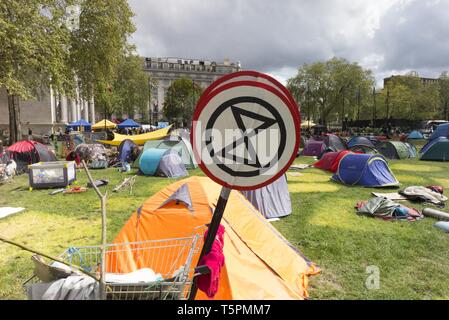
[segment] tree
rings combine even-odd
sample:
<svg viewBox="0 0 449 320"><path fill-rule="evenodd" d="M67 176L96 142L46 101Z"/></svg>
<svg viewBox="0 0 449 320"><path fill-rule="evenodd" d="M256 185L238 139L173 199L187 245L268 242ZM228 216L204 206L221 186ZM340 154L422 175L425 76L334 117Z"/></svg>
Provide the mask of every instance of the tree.
<svg viewBox="0 0 449 320"><path fill-rule="evenodd" d="M126 0L78 0L80 9L79 26L72 31L71 52L71 66L76 74L81 96L88 100L94 95L96 105L103 109L107 118L114 112L117 105L118 93L113 87L118 75L119 66L124 56L132 50L127 41L130 35L136 30L132 20L133 14Z"/></svg>
<svg viewBox="0 0 449 320"><path fill-rule="evenodd" d="M175 119L178 120L182 120L184 126L189 125L192 119L195 106L201 94L202 90L200 86L190 79L183 77L172 82L167 91L164 102L164 116L168 118L171 121Z"/></svg>
<svg viewBox="0 0 449 320"><path fill-rule="evenodd" d="M142 68L143 64L143 59L140 57L131 53L123 57L118 66L117 78L115 81L114 87L118 98L115 102L114 110L119 110L124 113L127 113L130 118L133 118L136 111L137 111L147 120L148 111L147 113L149 97L149 77Z"/></svg>
<svg viewBox="0 0 449 320"><path fill-rule="evenodd" d="M439 95L443 117L444 120L449 120L449 73L446 71L440 75L439 80Z"/></svg>
<svg viewBox="0 0 449 320"><path fill-rule="evenodd" d="M61 92L67 91L69 93L73 91L73 75L67 63L68 59L69 33L66 23L66 8L73 3L69 0L1 0L0 8L0 87L5 86L8 98L10 134L10 144L21 139L21 132L19 100L32 98L51 87Z"/></svg>
<svg viewBox="0 0 449 320"><path fill-rule="evenodd" d="M351 63L344 59L334 58L328 61L309 64L305 64L300 67L296 76L288 80L287 86L301 105L306 106L306 111L315 121L319 119L324 123L334 119L342 122L346 116L353 119L360 117L367 100L370 94L374 81L372 74L370 70L365 70L356 63Z"/></svg>

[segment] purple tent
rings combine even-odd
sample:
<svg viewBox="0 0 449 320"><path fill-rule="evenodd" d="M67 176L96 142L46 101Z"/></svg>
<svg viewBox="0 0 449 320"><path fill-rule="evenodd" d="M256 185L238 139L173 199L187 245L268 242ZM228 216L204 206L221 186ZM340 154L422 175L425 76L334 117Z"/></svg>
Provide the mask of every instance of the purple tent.
<svg viewBox="0 0 449 320"><path fill-rule="evenodd" d="M325 142L321 140L316 140L312 138L307 141L304 149L302 153L302 155L307 156L320 156L322 153L326 148Z"/></svg>

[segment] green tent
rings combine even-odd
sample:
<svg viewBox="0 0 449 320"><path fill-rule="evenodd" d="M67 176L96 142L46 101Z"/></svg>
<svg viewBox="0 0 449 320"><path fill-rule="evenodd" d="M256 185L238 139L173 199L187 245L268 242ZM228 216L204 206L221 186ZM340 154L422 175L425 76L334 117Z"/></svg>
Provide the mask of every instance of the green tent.
<svg viewBox="0 0 449 320"><path fill-rule="evenodd" d="M406 159L411 157L411 155L409 149L405 143L397 141L383 141L376 145L376 149L385 157L389 159Z"/></svg>
<svg viewBox="0 0 449 320"><path fill-rule="evenodd" d="M449 161L449 139L438 139L440 140L435 140L435 143L430 146L422 155L420 160L433 161Z"/></svg>
<svg viewBox="0 0 449 320"><path fill-rule="evenodd" d="M177 136L169 136L163 140L150 140L146 142L140 155L146 150L151 148L168 150L166 149L173 149L177 151L187 169L193 169L197 167L194 157L192 147L190 143L187 139ZM140 156L133 164L133 168L138 168Z"/></svg>

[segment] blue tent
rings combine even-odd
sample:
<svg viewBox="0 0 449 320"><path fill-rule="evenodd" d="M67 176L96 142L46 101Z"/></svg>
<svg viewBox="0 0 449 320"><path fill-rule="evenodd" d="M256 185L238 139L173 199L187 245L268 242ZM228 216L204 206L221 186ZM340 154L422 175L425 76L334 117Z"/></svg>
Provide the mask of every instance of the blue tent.
<svg viewBox="0 0 449 320"><path fill-rule="evenodd" d="M134 152L133 154L134 149L138 147L133 141L129 139L125 139L125 140L121 142L118 148L119 156L118 154L118 159L122 164L135 162L136 158L134 158Z"/></svg>
<svg viewBox="0 0 449 320"><path fill-rule="evenodd" d="M354 137L349 141L348 145L348 148L351 148L357 145L358 146L366 146L371 148L375 148L374 144L371 141L371 140L366 137L360 136L356 136L358 137Z"/></svg>
<svg viewBox="0 0 449 320"><path fill-rule="evenodd" d="M73 129L75 128L79 128L84 127L84 130L88 132L92 131L91 130L92 125L90 123L83 119L80 119L80 120L73 122L67 125L67 127L69 127Z"/></svg>
<svg viewBox="0 0 449 320"><path fill-rule="evenodd" d="M118 128L134 128L141 127L141 125L133 120L132 119L128 119L117 125Z"/></svg>
<svg viewBox="0 0 449 320"><path fill-rule="evenodd" d="M140 170L144 175L149 176L160 176L172 178L176 178L181 177L188 176L188 173L179 155L176 150L172 149L159 149L151 148L143 151L142 155L139 160L139 166Z"/></svg>
<svg viewBox="0 0 449 320"><path fill-rule="evenodd" d="M414 130L416 131L412 131L407 137L407 139L424 139L424 137L422 133L418 131Z"/></svg>
<svg viewBox="0 0 449 320"><path fill-rule="evenodd" d="M398 186L399 184L389 167L386 159L382 155L360 154L349 153L342 158L337 171L332 178L335 181L348 185L355 185L367 187L385 187Z"/></svg>
<svg viewBox="0 0 449 320"><path fill-rule="evenodd" d="M439 125L430 137L429 140L434 140L440 137L449 137L449 123L444 123L446 124Z"/></svg>

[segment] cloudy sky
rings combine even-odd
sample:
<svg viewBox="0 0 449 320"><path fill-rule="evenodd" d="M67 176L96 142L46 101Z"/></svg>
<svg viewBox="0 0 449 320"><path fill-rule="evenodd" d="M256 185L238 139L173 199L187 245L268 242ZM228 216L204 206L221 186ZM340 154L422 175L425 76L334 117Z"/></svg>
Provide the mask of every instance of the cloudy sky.
<svg viewBox="0 0 449 320"><path fill-rule="evenodd" d="M379 84L386 75L404 73L413 70L425 77L436 77L444 70L449 70L449 0L243 0L128 0L136 15L134 19L137 29L131 41L137 45L139 55L146 56L197 58L218 61L228 58L233 61L240 61L245 70L255 70L271 74L283 82L296 73L297 68L303 64L338 57L345 58L373 70Z"/></svg>

